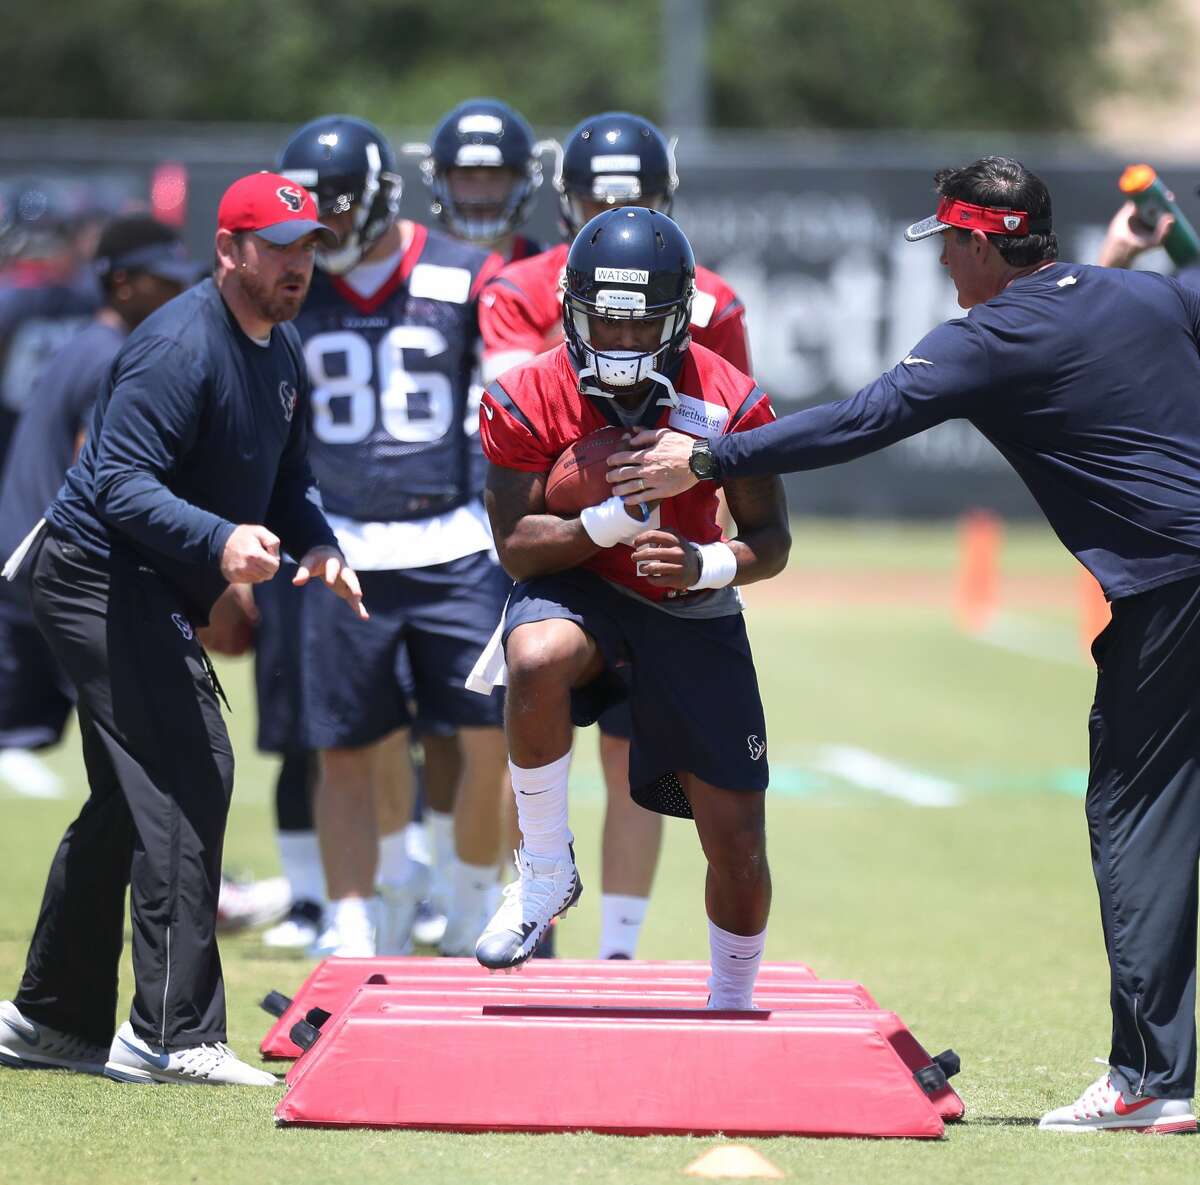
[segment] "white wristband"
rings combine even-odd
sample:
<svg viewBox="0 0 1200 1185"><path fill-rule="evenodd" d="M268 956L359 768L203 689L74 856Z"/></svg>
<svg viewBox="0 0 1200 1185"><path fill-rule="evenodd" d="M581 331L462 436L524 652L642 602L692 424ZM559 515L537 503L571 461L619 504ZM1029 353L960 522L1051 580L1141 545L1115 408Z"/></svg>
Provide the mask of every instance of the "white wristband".
<svg viewBox="0 0 1200 1185"><path fill-rule="evenodd" d="M716 542L711 544L695 545L700 557L701 565L700 577L695 584L690 586L690 590L716 589L730 585L737 575L737 559L731 548L725 542Z"/></svg>
<svg viewBox="0 0 1200 1185"><path fill-rule="evenodd" d="M652 527L651 520L634 519L627 512L621 496L613 495L600 504L586 508L580 513L580 521L586 533L599 547L607 548L622 543L631 544L636 537Z"/></svg>

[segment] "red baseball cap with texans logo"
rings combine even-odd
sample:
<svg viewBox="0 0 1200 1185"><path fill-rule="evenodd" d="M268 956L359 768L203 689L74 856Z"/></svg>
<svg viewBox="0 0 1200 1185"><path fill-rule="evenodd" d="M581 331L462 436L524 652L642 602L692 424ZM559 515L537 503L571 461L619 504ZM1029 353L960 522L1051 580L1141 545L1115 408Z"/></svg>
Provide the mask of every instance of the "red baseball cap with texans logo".
<svg viewBox="0 0 1200 1185"><path fill-rule="evenodd" d="M218 228L232 232L251 232L276 245L288 245L313 232L319 233L323 247L332 248L339 244L338 236L327 226L319 221L316 204L309 190L282 176L264 171L245 176L232 183L224 193L218 209Z"/></svg>

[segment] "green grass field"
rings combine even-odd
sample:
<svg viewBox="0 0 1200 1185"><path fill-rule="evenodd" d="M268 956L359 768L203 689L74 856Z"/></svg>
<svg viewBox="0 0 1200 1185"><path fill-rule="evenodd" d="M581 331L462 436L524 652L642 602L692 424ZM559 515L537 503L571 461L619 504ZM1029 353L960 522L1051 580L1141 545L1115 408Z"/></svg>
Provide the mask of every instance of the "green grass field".
<svg viewBox="0 0 1200 1185"><path fill-rule="evenodd" d="M1041 1111L1071 1100L1099 1071L1090 1059L1107 1054L1107 983L1081 797L1087 750L1085 723L1094 674L1083 659L1069 602L1074 565L1045 530L1019 529L1008 534L1004 572L1046 585L1045 603L1011 616L1009 634L1044 659L963 636L955 630L949 600L956 551L950 529L797 523L791 570L773 586L749 591L751 629L768 711L773 779L769 827L775 895L767 957L808 962L824 977L859 979L933 1051L953 1045L964 1061L957 1084L969 1114L938 1143L783 1139L753 1142L792 1181L921 1183L934 1179L983 1183L1195 1180L1196 1144L1184 1139L1042 1136L1034 1126ZM0 1071L0 1182L207 1182L260 1185L276 1182L613 1182L682 1182L684 1167L717 1141L708 1139L439 1134L374 1131L275 1130L271 1120L274 1091L147 1089L59 1074ZM61 800L33 800L0 786L5 823L0 843L0 995L15 987L52 848L83 790L74 737L49 759L70 787ZM672 820L640 954L656 958L706 958L701 856L690 824ZM273 764L255 754L248 663L223 667L240 763L226 863L267 875L276 869L268 806ZM268 988L295 989L310 965L305 960L271 957L249 935L223 942L233 1044L251 1056L269 1022L256 1003ZM598 926L598 834L602 802L592 737L579 740L572 817L586 893L559 932L563 955L592 955ZM519 1051L495 1071L497 1090L520 1090Z"/></svg>

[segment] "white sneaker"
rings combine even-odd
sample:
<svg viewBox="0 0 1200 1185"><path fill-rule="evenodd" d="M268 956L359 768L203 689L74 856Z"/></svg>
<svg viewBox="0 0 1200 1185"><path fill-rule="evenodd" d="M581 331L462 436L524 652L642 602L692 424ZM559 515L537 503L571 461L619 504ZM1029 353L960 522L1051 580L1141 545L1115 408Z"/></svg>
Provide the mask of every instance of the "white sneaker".
<svg viewBox="0 0 1200 1185"><path fill-rule="evenodd" d="M266 930L262 936L263 945L273 949L304 950L314 945L319 937L322 914L321 905L312 901L297 901L292 904L286 917L276 925Z"/></svg>
<svg viewBox="0 0 1200 1185"><path fill-rule="evenodd" d="M107 1052L103 1047L27 1019L12 1001L0 1001L0 1064L13 1068L57 1068L98 1075L102 1073Z"/></svg>
<svg viewBox="0 0 1200 1185"><path fill-rule="evenodd" d="M1087 1088L1076 1102L1046 1113L1040 1120L1039 1129L1049 1131L1094 1132L1109 1130L1121 1130L1162 1134L1197 1131L1197 1123L1189 1100L1160 1099L1132 1093L1127 1082L1118 1070L1110 1068L1105 1074Z"/></svg>
<svg viewBox="0 0 1200 1185"><path fill-rule="evenodd" d="M412 936L415 943L424 946L438 946L442 941L447 930L448 917L444 907L436 897L432 894L420 903L412 929Z"/></svg>
<svg viewBox="0 0 1200 1185"><path fill-rule="evenodd" d="M376 953L393 957L413 954L413 929L421 901L428 892L429 870L427 865L411 862L408 879L401 885L381 884L379 888L380 908L378 929L376 939Z"/></svg>
<svg viewBox="0 0 1200 1185"><path fill-rule="evenodd" d="M306 952L309 957L318 958L336 957L341 958L374 958L377 952L373 934L344 935L336 926L329 926L324 929L310 948Z"/></svg>
<svg viewBox="0 0 1200 1185"><path fill-rule="evenodd" d="M534 952L553 919L575 904L582 892L582 886L574 863L573 848L568 847L568 854L556 861L529 856L523 847L515 855L519 876L504 888L500 907L485 927L475 946L476 957L482 965L491 969L511 968L523 964Z"/></svg>
<svg viewBox="0 0 1200 1185"><path fill-rule="evenodd" d="M241 1062L226 1043L209 1043L171 1051L144 1041L135 1034L130 1023L121 1025L113 1041L102 1073L115 1080L140 1084L171 1083L218 1085L273 1086L279 1084L275 1076Z"/></svg>
<svg viewBox="0 0 1200 1185"><path fill-rule="evenodd" d="M216 923L218 931L227 932L269 924L280 920L288 911L291 901L290 883L282 876L255 881L239 882L223 875L220 888Z"/></svg>
<svg viewBox="0 0 1200 1185"><path fill-rule="evenodd" d="M379 897L365 898L349 898L329 902L325 911L325 927L307 953L310 957L373 958L377 953L377 936L379 932L381 907Z"/></svg>

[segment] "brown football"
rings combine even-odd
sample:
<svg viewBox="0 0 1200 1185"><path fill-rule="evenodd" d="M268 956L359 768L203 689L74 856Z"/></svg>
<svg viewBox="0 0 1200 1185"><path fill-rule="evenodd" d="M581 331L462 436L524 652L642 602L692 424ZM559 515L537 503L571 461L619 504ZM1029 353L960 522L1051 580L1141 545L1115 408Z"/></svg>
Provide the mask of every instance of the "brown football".
<svg viewBox="0 0 1200 1185"><path fill-rule="evenodd" d="M626 450L629 445L628 432L616 426L608 426L590 433L571 444L556 460L547 478L545 489L545 500L548 511L555 514L570 515L605 501L613 491L607 479L607 459L612 453Z"/></svg>

